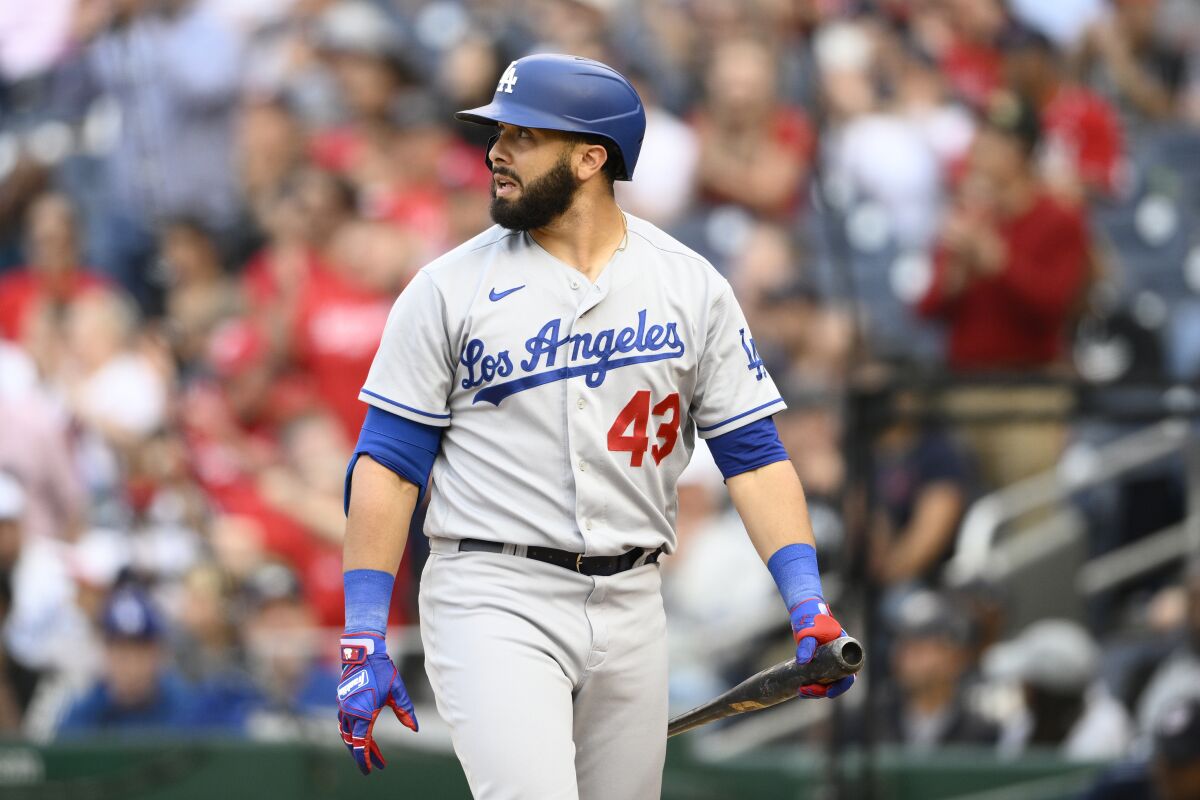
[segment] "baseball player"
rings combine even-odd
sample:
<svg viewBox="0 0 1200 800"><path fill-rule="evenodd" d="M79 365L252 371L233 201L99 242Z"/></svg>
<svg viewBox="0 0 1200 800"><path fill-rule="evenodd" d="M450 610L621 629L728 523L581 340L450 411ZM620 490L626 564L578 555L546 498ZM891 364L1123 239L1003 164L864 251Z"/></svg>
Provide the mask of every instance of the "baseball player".
<svg viewBox="0 0 1200 800"><path fill-rule="evenodd" d="M346 480L347 525L344 547L346 619L338 700L342 736L363 774L385 765L371 731L384 705L416 732L415 712L384 644L387 609L413 509L428 488L431 494L425 529L432 549L421 580L419 606L428 677L475 798L646 800L659 797L667 731L667 662L658 559L675 547L676 484L698 436L706 438L750 537L777 582L791 617L798 661L843 633L824 602L803 491L770 417L784 407L729 285L705 260L642 219L625 214L614 201L613 181L631 179L646 126L642 101L624 76L597 61L563 55L532 55L509 64L489 105L456 114L459 120L496 127L486 157L493 174L491 213L497 225L426 266L396 300L360 399L370 406ZM834 697L850 687L848 678L836 684L804 687L804 697Z"/></svg>

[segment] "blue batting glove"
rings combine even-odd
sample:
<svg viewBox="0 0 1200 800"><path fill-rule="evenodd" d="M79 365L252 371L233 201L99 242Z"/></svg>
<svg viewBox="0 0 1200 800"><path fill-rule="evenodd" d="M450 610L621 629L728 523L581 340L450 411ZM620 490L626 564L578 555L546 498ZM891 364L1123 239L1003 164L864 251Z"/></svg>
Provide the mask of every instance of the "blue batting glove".
<svg viewBox="0 0 1200 800"><path fill-rule="evenodd" d="M806 663L811 660L818 646L831 642L846 634L821 597L811 597L800 602L790 610L790 618L793 635L797 645L796 657L797 663ZM830 684L812 684L801 687L798 692L801 697L810 698L834 698L848 690L854 684L855 676L851 675Z"/></svg>
<svg viewBox="0 0 1200 800"><path fill-rule="evenodd" d="M388 655L384 638L376 633L344 633L341 642L342 672L337 694L339 724L342 738L363 774L368 775L372 768L383 769L386 765L379 749L372 736L373 727L380 712L386 706L390 706L401 723L416 733L418 729L415 711L397 669Z"/></svg>

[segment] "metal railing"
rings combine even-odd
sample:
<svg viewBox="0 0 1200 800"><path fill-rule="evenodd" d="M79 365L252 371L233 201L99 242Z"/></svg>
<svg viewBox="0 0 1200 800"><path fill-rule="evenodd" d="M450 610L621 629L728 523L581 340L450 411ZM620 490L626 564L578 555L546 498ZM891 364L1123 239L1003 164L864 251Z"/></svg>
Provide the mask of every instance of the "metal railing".
<svg viewBox="0 0 1200 800"><path fill-rule="evenodd" d="M1033 512L1060 508L1074 493L1106 483L1173 456L1183 456L1186 469L1187 499L1186 521L1089 560L1078 575L1077 588L1086 595L1101 592L1191 553L1200 555L1200 438L1187 420L1169 419L1098 447L1078 445L1070 449L1056 467L1007 486L976 501L968 510L961 525L953 557L947 566L946 579L952 585L960 585L979 578L996 577L997 568L1010 572L1013 561L1027 563L1046 551L1069 543L1086 534L1086 526L1062 524L1062 516L1040 525L1042 536L1024 536L1010 544L1015 558L997 558L997 550L1009 541L1000 539L1003 527Z"/></svg>

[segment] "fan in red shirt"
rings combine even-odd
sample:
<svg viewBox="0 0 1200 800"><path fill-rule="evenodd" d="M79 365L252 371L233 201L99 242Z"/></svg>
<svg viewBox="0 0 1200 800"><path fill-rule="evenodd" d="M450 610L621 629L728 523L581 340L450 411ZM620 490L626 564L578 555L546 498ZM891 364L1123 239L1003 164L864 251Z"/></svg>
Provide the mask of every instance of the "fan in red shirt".
<svg viewBox="0 0 1200 800"><path fill-rule="evenodd" d="M1063 356L1069 320L1086 284L1088 240L1084 219L1077 208L1059 201L1041 186L1031 159L1038 143L1039 127L1035 111L1011 95L1002 95L987 110L971 153L968 171L961 184L957 206L944 225L935 253L935 278L918 308L923 315L944 319L949 325L948 362L953 369L962 371L1050 366Z"/></svg>
<svg viewBox="0 0 1200 800"><path fill-rule="evenodd" d="M341 124L320 132L312 140L311 155L320 167L342 175L362 174L373 151L389 138L388 116L397 93L412 82L415 75L403 34L384 11L369 3L335 3L317 16L312 36L318 52L334 76L348 119Z"/></svg>
<svg viewBox="0 0 1200 800"><path fill-rule="evenodd" d="M29 266L0 276L0 339L21 340L30 313L44 304L60 310L83 293L109 285L106 280L81 268L79 258L75 216L69 201L59 194L46 194L36 200L30 210L27 224L28 234Z"/></svg>
<svg viewBox="0 0 1200 800"><path fill-rule="evenodd" d="M353 223L342 229L329 269L314 274L298 297L290 339L290 355L297 368L310 379L318 400L337 417L350 441L357 440L367 407L358 400L358 389L364 384L393 302L414 268L415 243L404 232L382 223Z"/></svg>
<svg viewBox="0 0 1200 800"><path fill-rule="evenodd" d="M706 104L693 120L700 147L697 177L702 198L708 203L734 203L766 217L786 218L799 208L815 146L815 133L801 110L780 105L777 98L775 62L769 49L759 42L746 39L729 41L718 47L706 80Z"/></svg>
<svg viewBox="0 0 1200 800"><path fill-rule="evenodd" d="M461 240L453 238L464 220L454 218L464 210L457 204L463 193L473 194L478 198L488 198L492 173L479 156L479 148L468 144L452 134L442 123L444 111L429 97L410 92L397 102L391 116L392 130L386 169L377 169L372 177L364 214L370 219L389 222L409 232L419 240L423 249L422 262L434 258ZM476 221L476 228L467 232L467 238L489 223Z"/></svg>
<svg viewBox="0 0 1200 800"><path fill-rule="evenodd" d="M937 62L953 90L964 102L975 108L984 108L993 94L1002 87L1004 62L997 42L1009 21L1001 0L950 0L944 4L945 19L950 28L948 40L936 52Z"/></svg>
<svg viewBox="0 0 1200 800"><path fill-rule="evenodd" d="M221 515L238 519L240 535L249 538L250 551L262 551L291 565L301 577L306 597L323 624L337 624L343 612L340 573L340 542L328 534L329 525L305 517L318 499L314 491L297 491L279 479L290 459L288 433L301 421L321 415L310 394L297 376L279 376L272 365L265 336L253 322L236 319L219 326L212 335L206 359L212 380L195 382L186 391L181 417L193 476ZM292 493L290 498L281 498L280 485ZM340 504L333 503L335 515Z"/></svg>
<svg viewBox="0 0 1200 800"><path fill-rule="evenodd" d="M1067 67L1051 41L1036 31L1016 29L1004 38L1005 70L1011 87L1034 104L1040 116L1040 123L1044 133L1041 159L1043 172L1049 184L1062 196L1079 200L1088 195L1112 195L1120 175L1124 143L1118 115L1109 103L1099 95L1067 78Z"/></svg>
<svg viewBox="0 0 1200 800"><path fill-rule="evenodd" d="M349 182L333 173L315 168L306 168L290 176L271 197L265 200L259 209L260 220L268 235L267 245L249 261L242 276L242 289L248 304L255 315L265 315L285 326L293 319L298 298L313 277L328 270L329 252L339 230L353 218L357 201L355 191Z"/></svg>

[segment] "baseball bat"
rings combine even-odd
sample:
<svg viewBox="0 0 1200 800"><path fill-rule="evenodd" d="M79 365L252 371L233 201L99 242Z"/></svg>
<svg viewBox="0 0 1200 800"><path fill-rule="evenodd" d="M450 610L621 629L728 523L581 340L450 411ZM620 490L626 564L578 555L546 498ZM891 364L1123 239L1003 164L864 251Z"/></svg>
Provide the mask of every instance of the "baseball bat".
<svg viewBox="0 0 1200 800"><path fill-rule="evenodd" d="M857 673L864 664L864 652L860 643L852 637L844 636L817 648L809 663L799 664L793 659L770 667L746 679L731 689L705 704L669 720L668 737L686 732L714 721L747 712L763 709L796 698L799 687L816 683L827 684Z"/></svg>

